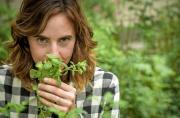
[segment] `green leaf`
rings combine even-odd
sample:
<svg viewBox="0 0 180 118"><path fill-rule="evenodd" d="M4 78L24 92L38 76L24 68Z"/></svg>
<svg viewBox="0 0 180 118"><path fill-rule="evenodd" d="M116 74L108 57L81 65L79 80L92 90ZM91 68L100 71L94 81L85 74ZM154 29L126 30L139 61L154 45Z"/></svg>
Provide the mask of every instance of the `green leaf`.
<svg viewBox="0 0 180 118"><path fill-rule="evenodd" d="M50 69L52 67L52 63L50 61L46 61L48 62L44 63L43 68L46 70Z"/></svg>
<svg viewBox="0 0 180 118"><path fill-rule="evenodd" d="M43 66L42 62L38 62L37 64L36 62L36 66L38 69L42 69L43 67Z"/></svg>
<svg viewBox="0 0 180 118"><path fill-rule="evenodd" d="M31 69L30 72L30 76L31 78L35 78L39 77L38 73L37 75L38 71L34 69Z"/></svg>

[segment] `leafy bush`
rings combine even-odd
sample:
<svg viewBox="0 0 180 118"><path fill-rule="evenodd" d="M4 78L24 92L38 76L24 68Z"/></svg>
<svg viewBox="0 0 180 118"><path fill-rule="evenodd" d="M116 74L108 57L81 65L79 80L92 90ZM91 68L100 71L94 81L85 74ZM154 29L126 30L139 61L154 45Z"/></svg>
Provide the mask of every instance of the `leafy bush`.
<svg viewBox="0 0 180 118"><path fill-rule="evenodd" d="M126 50L124 51L119 48L120 43L117 38L118 38L118 31L120 31L111 18L107 18L101 15L101 13L97 14L95 18L93 12L90 11L86 14L88 15L88 19L93 27L94 31L94 39L98 41L98 47L96 48L98 65L102 67L107 70L114 72L118 76L120 81L121 95L120 110L121 108L121 117L126 118L130 117L131 118L163 118L161 117L168 118L178 118L178 109L177 105L171 105L174 103L174 99L171 97L175 95L177 99L178 98L172 90L171 84L168 82L176 75L176 71L169 66L169 59L167 55L161 54L162 51L159 51L157 46L157 50L154 50L154 46L153 40L155 42L153 38L157 38L156 35L159 38L164 35L165 32L157 32L156 29L160 26L152 24L152 26L146 25L146 19L142 19L141 23L131 28L133 28L143 33L139 36L140 40L144 40L147 44L145 50L141 51L142 52ZM174 113L173 115L169 109L174 109ZM173 54L177 54L177 52L172 52ZM159 41L161 42L164 40L162 39ZM160 22L163 19L159 19Z"/></svg>
<svg viewBox="0 0 180 118"><path fill-rule="evenodd" d="M10 35L10 24L11 20L15 17L15 12L16 14L15 10L14 10L10 8L8 8L6 4L0 4L0 28L1 26L0 31L0 65L1 63L1 62L7 58L8 54L8 52L5 46L5 42L9 40L10 40L11 36Z"/></svg>

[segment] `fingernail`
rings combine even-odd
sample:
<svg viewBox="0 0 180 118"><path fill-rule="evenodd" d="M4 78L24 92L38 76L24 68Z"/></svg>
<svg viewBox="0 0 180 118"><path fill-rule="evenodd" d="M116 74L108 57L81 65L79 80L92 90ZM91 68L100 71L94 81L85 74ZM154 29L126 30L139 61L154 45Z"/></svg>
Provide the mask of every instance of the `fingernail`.
<svg viewBox="0 0 180 118"><path fill-rule="evenodd" d="M48 82L49 79L47 78L42 79L45 81L43 82Z"/></svg>
<svg viewBox="0 0 180 118"><path fill-rule="evenodd" d="M39 87L43 85L41 84L40 82L38 85L38 88L41 88Z"/></svg>
<svg viewBox="0 0 180 118"><path fill-rule="evenodd" d="M37 92L38 96L40 94L40 90L38 90Z"/></svg>

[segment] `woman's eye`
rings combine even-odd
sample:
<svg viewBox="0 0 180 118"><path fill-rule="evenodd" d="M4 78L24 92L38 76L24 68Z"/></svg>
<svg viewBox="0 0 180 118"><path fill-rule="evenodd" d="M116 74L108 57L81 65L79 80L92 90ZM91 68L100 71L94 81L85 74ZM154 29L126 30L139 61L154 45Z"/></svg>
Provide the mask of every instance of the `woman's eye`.
<svg viewBox="0 0 180 118"><path fill-rule="evenodd" d="M68 44L68 43L70 40L70 38L63 38L59 40L59 45L64 46L67 44Z"/></svg>
<svg viewBox="0 0 180 118"><path fill-rule="evenodd" d="M37 38L38 43L42 45L47 44L48 43L48 39L42 38Z"/></svg>
<svg viewBox="0 0 180 118"><path fill-rule="evenodd" d="M62 38L61 41L63 42L65 42L71 39L69 38Z"/></svg>

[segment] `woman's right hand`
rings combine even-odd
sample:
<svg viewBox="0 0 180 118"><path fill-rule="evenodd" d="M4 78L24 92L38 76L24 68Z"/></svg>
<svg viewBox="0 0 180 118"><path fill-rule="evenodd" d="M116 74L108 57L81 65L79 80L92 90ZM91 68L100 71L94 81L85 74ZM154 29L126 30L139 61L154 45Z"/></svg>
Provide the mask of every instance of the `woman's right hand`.
<svg viewBox="0 0 180 118"><path fill-rule="evenodd" d="M58 86L57 81L51 78L45 78L43 82L38 85L38 94L40 97L40 101L45 105L51 107L53 107L60 110L61 111L67 112L69 111L77 105L75 105L76 93L76 89L70 85L69 85L65 83L61 82L61 84L62 85Z"/></svg>

